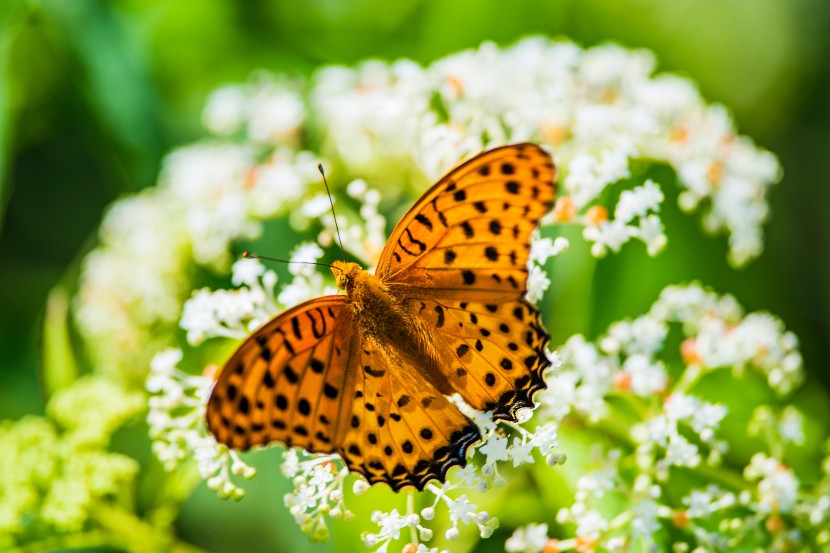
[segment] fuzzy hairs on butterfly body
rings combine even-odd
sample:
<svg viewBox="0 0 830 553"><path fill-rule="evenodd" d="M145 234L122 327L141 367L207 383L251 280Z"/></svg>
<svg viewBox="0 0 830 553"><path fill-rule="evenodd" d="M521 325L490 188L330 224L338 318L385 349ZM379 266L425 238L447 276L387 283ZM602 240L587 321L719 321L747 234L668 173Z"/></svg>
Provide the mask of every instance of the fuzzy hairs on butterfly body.
<svg viewBox="0 0 830 553"><path fill-rule="evenodd" d="M439 356L431 339L428 328L404 306L401 302L378 277L361 268L357 263L335 261L332 265L332 270L339 288L347 293L354 316L352 320L360 327L357 334L365 337L362 347L380 351L392 360L399 356L418 369L419 373L439 391L447 396L454 392L442 370Z"/></svg>

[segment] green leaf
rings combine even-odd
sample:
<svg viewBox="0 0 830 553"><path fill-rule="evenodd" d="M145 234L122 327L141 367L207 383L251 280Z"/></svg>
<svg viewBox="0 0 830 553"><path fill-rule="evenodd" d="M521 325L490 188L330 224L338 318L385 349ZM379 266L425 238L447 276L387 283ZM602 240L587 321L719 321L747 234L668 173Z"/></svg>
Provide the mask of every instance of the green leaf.
<svg viewBox="0 0 830 553"><path fill-rule="evenodd" d="M51 397L54 393L67 387L78 378L78 366L74 355L69 332L69 293L63 286L57 286L50 292L47 302L43 326L43 355L42 372L43 386L46 397Z"/></svg>
<svg viewBox="0 0 830 553"><path fill-rule="evenodd" d="M11 107L11 88L14 81L11 77L9 58L19 27L24 19L22 15L24 11L19 4L10 1L0 11L0 228L2 228L3 217L10 194L7 179L12 146L10 140L13 119Z"/></svg>

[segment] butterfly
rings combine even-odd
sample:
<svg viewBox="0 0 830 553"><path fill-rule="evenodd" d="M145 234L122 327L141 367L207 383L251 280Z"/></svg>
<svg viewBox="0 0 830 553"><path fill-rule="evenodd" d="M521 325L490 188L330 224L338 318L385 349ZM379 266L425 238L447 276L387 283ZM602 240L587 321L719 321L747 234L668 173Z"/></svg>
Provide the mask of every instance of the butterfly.
<svg viewBox="0 0 830 553"><path fill-rule="evenodd" d="M546 352L549 339L537 309L525 300L531 234L553 203L555 170L551 156L538 145L527 143L494 148L456 167L425 192L395 227L372 275L353 262L335 261L331 267L341 294L316 298L291 308L256 330L233 354L218 376L206 409L206 425L217 441L239 451L276 441L317 453L339 453L350 470L361 474L371 483L386 482L395 492L409 485L421 490L432 478L443 482L450 467L466 465L466 450L482 438L478 428L447 396L458 393L471 407L491 413L494 419L515 421L518 409L532 406L534 393L546 387L543 374L550 365Z"/></svg>

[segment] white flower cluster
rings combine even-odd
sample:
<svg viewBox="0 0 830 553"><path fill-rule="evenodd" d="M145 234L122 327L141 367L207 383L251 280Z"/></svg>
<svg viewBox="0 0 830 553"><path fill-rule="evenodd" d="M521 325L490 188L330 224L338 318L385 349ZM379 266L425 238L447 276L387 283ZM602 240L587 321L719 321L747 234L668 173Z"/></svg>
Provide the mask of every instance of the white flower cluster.
<svg viewBox="0 0 830 553"><path fill-rule="evenodd" d="M759 451L752 458L749 465L744 469L744 477L749 481L757 481L757 502L756 509L762 513L789 513L793 511L796 505L799 481L790 468L785 465L779 460L771 457Z"/></svg>
<svg viewBox="0 0 830 553"><path fill-rule="evenodd" d="M216 442L211 436L207 435L204 423L204 414L213 381L211 377L189 375L176 368L182 359L182 351L177 349L167 349L157 354L153 359L146 387L153 395L150 399L147 419L153 441L152 448L155 455L168 471L175 469L180 463L191 457L196 460L199 472L210 488L224 498L242 499L245 491L234 483L231 476L242 476L248 480L255 475L255 470L240 459L237 453Z"/></svg>
<svg viewBox="0 0 830 553"><path fill-rule="evenodd" d="M245 287L231 291L202 289L194 292L192 297L184 303L179 325L187 332L187 340L190 345L197 346L209 337L221 336L240 339L269 320L278 309L272 292L278 280L274 271L267 271L259 261L252 259L239 259L232 267L232 280L235 285L245 284Z"/></svg>
<svg viewBox="0 0 830 553"><path fill-rule="evenodd" d="M637 461L643 471L655 466L657 478L661 481L668 480L670 467L696 467L701 463L700 448L689 440L680 431L679 425L690 427L701 441L711 448L707 463L713 465L719 463L721 454L726 451L726 442L715 440L715 432L728 411L724 406L706 402L693 396L675 392L664 401L663 412L632 428L632 436L638 444ZM658 447L664 454L658 453Z"/></svg>
<svg viewBox="0 0 830 553"><path fill-rule="evenodd" d="M211 95L203 112L203 121L206 127L217 136L230 136L243 131L253 143L275 145L296 144L299 140L306 114L300 87L295 83L284 81L279 83L270 75L264 72L260 72L254 75L252 86L229 86L221 88Z"/></svg>
<svg viewBox="0 0 830 553"><path fill-rule="evenodd" d="M97 366L117 377L144 376L151 352L170 345L168 334L159 329L173 330L183 302L190 292L189 274L193 263L215 270L225 270L231 260L231 245L235 240L253 238L261 231L259 220L292 210L301 204L309 183L318 183L319 179L309 153L294 154L285 150L274 151L260 164L255 163L253 149L215 141L181 148L168 157L157 187L117 201L108 211L100 228L100 245L85 258L75 309L76 320Z"/></svg>
<svg viewBox="0 0 830 553"><path fill-rule="evenodd" d="M443 59L425 68L406 60L388 64L372 60L353 70L341 67L324 68L317 73L311 101L343 163L355 174L374 176L389 175L389 167L414 167L434 180L460 159L490 146L526 140L550 145L563 176L562 185L578 211L595 202L608 186L631 176L630 161L635 158L663 161L675 169L682 187L681 207L690 210L707 203L706 228L729 235L731 261L741 265L759 254L762 246L761 225L767 214L766 191L781 175L776 158L737 134L723 107L706 105L692 82L673 75L652 75L655 63L652 53L607 45L583 50L571 43L531 37L503 50L490 43ZM657 213L642 218L636 229L652 254L658 252L665 241ZM602 241L611 247L630 232L611 226Z"/></svg>
<svg viewBox="0 0 830 553"><path fill-rule="evenodd" d="M596 258L606 255L607 251L618 252L623 245L632 238L640 239L646 246L649 255L657 255L665 246L667 242L662 223L658 215L659 207L663 200L663 192L652 180L647 180L644 184L631 190L623 191L615 208L613 219L600 221L596 224L586 226L583 231L583 238L592 243L591 252Z"/></svg>
<svg viewBox="0 0 830 553"><path fill-rule="evenodd" d="M756 452L741 474L722 470L727 441L717 436L723 421L732 416L727 408L692 394L693 387L707 371L751 369L766 375L769 387L784 395L802 378L797 342L775 316L754 313L745 315L732 296L719 296L696 285L667 287L645 316L612 324L593 344L577 334L561 348L562 365L549 380L550 388L542 393L536 423L551 421L569 428L568 417L580 419L592 427L606 429L627 447L617 450L598 445L591 456L593 463L579 466L583 475L577 480L574 503L559 510L555 521L572 529L572 538L552 539L545 523L519 527L507 541L506 550L519 552L608 550L623 552L639 541L645 549L658 547L658 536L669 524L684 534L673 546L674 551L730 551L762 534L768 535L773 550L783 550L790 544L804 541L804 528L817 528L830 517L830 498L825 491L814 495L806 492L794 470L782 461L785 446L804 443L803 415L793 406L786 406L777 417L771 406L759 406L747 422L750 435L761 436L772 453ZM681 358L686 365L679 379L672 383L667 369L672 355L664 349L674 324L682 328ZM696 487L675 477L682 472L699 475L705 487ZM608 496L624 499L625 511L610 510ZM830 533L818 533L815 544L830 544ZM796 515L803 521L799 527L783 517ZM768 378L778 370L783 370L788 379ZM630 424L617 424L618 419L631 420ZM677 490L686 491L678 503Z"/></svg>
<svg viewBox="0 0 830 553"><path fill-rule="evenodd" d="M491 44L442 59L425 68L411 62L367 62L355 69L331 67L321 69L309 85L257 73L248 84L225 87L212 95L203 114L206 125L218 138L177 150L168 157L157 187L115 202L101 227L99 246L86 258L74 312L95 364L117 376L144 376L151 352L171 344L163 329L171 329L188 294L193 263L215 270L226 270L233 241L257 236L261 219L284 215L295 228L307 228L308 220L327 210L313 153L300 151L302 137L310 132L326 137L325 150L337 156L338 167L345 173L384 183L384 196L395 197L407 186L425 187L424 173L432 180L463 159L493 145L529 140L549 146L554 152L564 193L553 221L582 224L595 256L614 251L633 237L643 241L652 256L666 245L658 209L663 194L654 183L638 184L630 162L641 158L670 164L681 178L683 208L707 205L706 227L729 235L731 260L742 264L761 252L761 225L767 213L766 192L780 172L776 159L737 134L723 108L706 105L690 81L670 75L653 76L653 55L609 45L584 50L568 42L531 38L503 50ZM349 249L371 265L384 242L384 224L376 209L379 195L356 182L348 190L362 205L344 238ZM607 221L608 210L598 203L610 184L632 178L635 188L618 194L613 220ZM306 118L306 103L314 109L315 119ZM536 269L530 282L545 281ZM328 236L334 229L324 215Z"/></svg>
<svg viewBox="0 0 830 553"><path fill-rule="evenodd" d="M313 541L326 541L329 537L329 530L326 520L326 516L336 519L342 518L347 521L354 519L354 514L345 507L343 485L348 472L337 455L308 455L304 453L302 460L296 449L288 449L283 454L281 469L284 475L292 480L295 487L294 491L284 496L284 503L289 509L299 527Z"/></svg>
<svg viewBox="0 0 830 553"><path fill-rule="evenodd" d="M757 370L766 376L769 386L780 394L787 394L803 381L802 358L798 348L798 339L793 333L785 330L781 320L768 313L753 313L742 317L742 310L733 297L726 295L720 297L697 286L668 286L650 311L650 316L668 322L681 322L689 339L683 346L684 360L695 370L709 370L724 367L730 368L739 376L741 372L747 369Z"/></svg>
<svg viewBox="0 0 830 553"><path fill-rule="evenodd" d="M345 188L348 196L359 202L359 209L356 213L348 209L342 210L338 213L338 222L344 249L361 259L369 266L375 265L386 242L386 218L379 213L378 209L381 199L381 193L376 189L370 188L364 179L355 179ZM324 246L332 245L336 238L336 228L334 219L328 208L328 198L324 198L326 202L326 211L319 216L324 225L324 229L317 241Z"/></svg>
<svg viewBox="0 0 830 553"><path fill-rule="evenodd" d="M96 355L118 368L142 349L161 350L167 339L158 325L174 324L190 286L185 277L191 264L224 271L234 242L255 237L262 219L278 216L317 242L300 244L291 255L291 281L281 282L255 260L233 264L234 290L198 290L184 306L180 322L193 346L213 337L241 338L279 311L305 300L335 292L329 275L312 266L335 241L336 227L311 153L297 152L308 130L321 136L339 174L333 190L344 248L372 266L385 243L386 219L380 211L381 193L367 183L384 182L383 198L395 200L408 188L417 190L462 160L490 146L529 140L552 149L560 175L560 196L531 244L527 299L537 302L551 283L545 262L569 247L566 238L551 238L550 224L576 224L596 257L616 252L631 239L641 240L651 256L667 245L660 213L664 190L637 170L639 160L669 164L678 176L682 209L706 208L705 227L728 235L731 261L740 265L760 253L767 190L781 172L774 157L737 134L723 109L705 104L689 80L653 74L654 60L648 52L604 46L583 50L569 43L527 38L507 50L487 44L423 67L411 62L368 62L355 69L333 67L320 70L309 87L260 75L249 85L218 90L203 113L206 124L217 136L238 138L244 146L226 141L198 144L170 155L159 188L116 203L101 230L102 244L87 260L75 314ZM541 456L551 466L565 462L557 451L560 423L566 418L609 433L618 449L596 452L594 467L577 481L574 504L560 509L555 519L575 537L552 540L546 523L522 527L507 542L508 551L627 550L635 540L650 550L667 524L686 532L674 549L729 550L747 526L786 527L779 512L825 523L830 501L799 501L799 481L774 448L736 477L749 492L742 494L712 486L668 491L678 471L718 474L726 444L717 436L727 408L694 395L694 386L705 373L723 369L761 372L771 387L784 396L802 381L797 339L773 316L759 312L745 316L735 301L694 286L668 287L646 315L612 325L595 343L574 335L555 357L532 424L494 424L486 415L469 410L485 438L469 450L469 465L451 472L445 484L430 483L420 498L427 507L379 510L371 517L378 530L363 535L365 545L385 553L396 540L406 540L405 553L438 553L427 545L439 527L446 540L458 539L466 526L487 538L499 524L475 496L504 483L512 470ZM226 497L242 496L232 476L253 477L253 470L205 433L202 413L213 379L180 372L181 351L167 350L154 359L147 387L153 394L149 418L156 454L169 468L192 456L211 488ZM328 537L327 517L350 519L344 492L348 473L336 456L305 455L289 449L281 468L296 486L284 499L300 527L314 540ZM804 440L798 412L784 411L772 423L781 446ZM682 327L681 366L664 351L676 326ZM359 478L351 491L360 495L369 485ZM305 121L306 98L316 115ZM607 507L620 504L631 507L615 514ZM728 509L744 509L727 520ZM447 520L430 522L446 510Z"/></svg>
<svg viewBox="0 0 830 553"><path fill-rule="evenodd" d="M544 523L540 524L532 524L523 527L519 527L505 543L505 550L509 553L536 553L543 550L550 540L548 537L548 525ZM551 549L555 551L558 549Z"/></svg>
<svg viewBox="0 0 830 553"><path fill-rule="evenodd" d="M693 378L698 378L703 372L725 368L738 372L747 369L757 370L765 375L770 386L779 393L787 393L802 380L802 362L796 337L785 329L781 321L768 313L753 313L743 316L741 309L731 296L719 296L696 285L666 287L647 314L633 320L614 323L596 345L586 341L582 335L572 336L560 350L565 369L552 379L541 400L544 409L553 420L560 420L574 409L593 422L607 416L608 406L604 398L614 390L631 391L636 396L647 397L666 393L669 379L665 363L659 359L671 323L680 323L686 339L682 346L682 355L689 368L673 391L684 392ZM700 405L687 405L688 410L702 417ZM671 401L694 401L681 395ZM666 419L657 419L651 423L655 428ZM705 408L706 412L714 416L714 408Z"/></svg>
<svg viewBox="0 0 830 553"><path fill-rule="evenodd" d="M805 444L804 423L804 417L797 407L790 405L786 406L777 417L772 407L768 405L759 405L753 412L748 429L750 435L773 441L770 445L779 449L791 444L800 445Z"/></svg>
<svg viewBox="0 0 830 553"><path fill-rule="evenodd" d="M528 273L526 299L535 305L541 299L551 283L548 273L545 269L545 264L549 258L565 252L570 247L567 239L559 236L555 239L541 237L540 233L537 231L532 235L530 252L527 264Z"/></svg>
<svg viewBox="0 0 830 553"><path fill-rule="evenodd" d="M482 440L468 450L468 464L463 468L457 468L450 472L448 479L442 484L431 483L426 486L424 493L434 496L428 505L416 513L411 502L406 513L400 513L395 509L389 512L374 511L372 519L379 527L378 533L364 533L363 538L365 544L379 553L385 553L392 542L400 538L400 532L407 527L417 534L418 539L409 543L418 550L433 551L420 542L431 541L435 532L427 524L434 519L438 505L443 504L448 511L450 527L444 531L445 540L457 540L461 534L460 524L475 525L481 538L489 538L499 524L499 520L474 504L465 492L458 496L458 491L481 494L495 486L503 486L506 480L499 471L499 465L517 467L523 464L534 462L534 451L546 459L549 465L558 465L565 462L564 456L552 452L558 445L558 427L552 423L541 425L531 431L517 423L496 423L486 414L472 409L456 396L452 399L469 416L474 419L482 434ZM362 493L368 486L362 479L355 482L355 493ZM526 421L531 416L527 411L521 419ZM483 463L479 462L477 453L483 456Z"/></svg>

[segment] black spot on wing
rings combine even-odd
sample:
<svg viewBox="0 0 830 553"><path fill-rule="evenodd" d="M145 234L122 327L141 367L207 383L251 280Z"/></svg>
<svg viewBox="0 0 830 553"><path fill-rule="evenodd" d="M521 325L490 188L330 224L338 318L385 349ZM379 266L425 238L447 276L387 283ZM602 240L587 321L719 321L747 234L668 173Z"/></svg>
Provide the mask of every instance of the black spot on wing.
<svg viewBox="0 0 830 553"><path fill-rule="evenodd" d="M307 312L306 313L311 323L312 331L315 337L319 339L325 335L326 329L326 322L322 312L319 308L316 308ZM317 317L311 314L316 313Z"/></svg>
<svg viewBox="0 0 830 553"><path fill-rule="evenodd" d="M433 228L431 220L422 213L420 213L416 215L415 220L422 224L424 226L429 230L431 231Z"/></svg>

